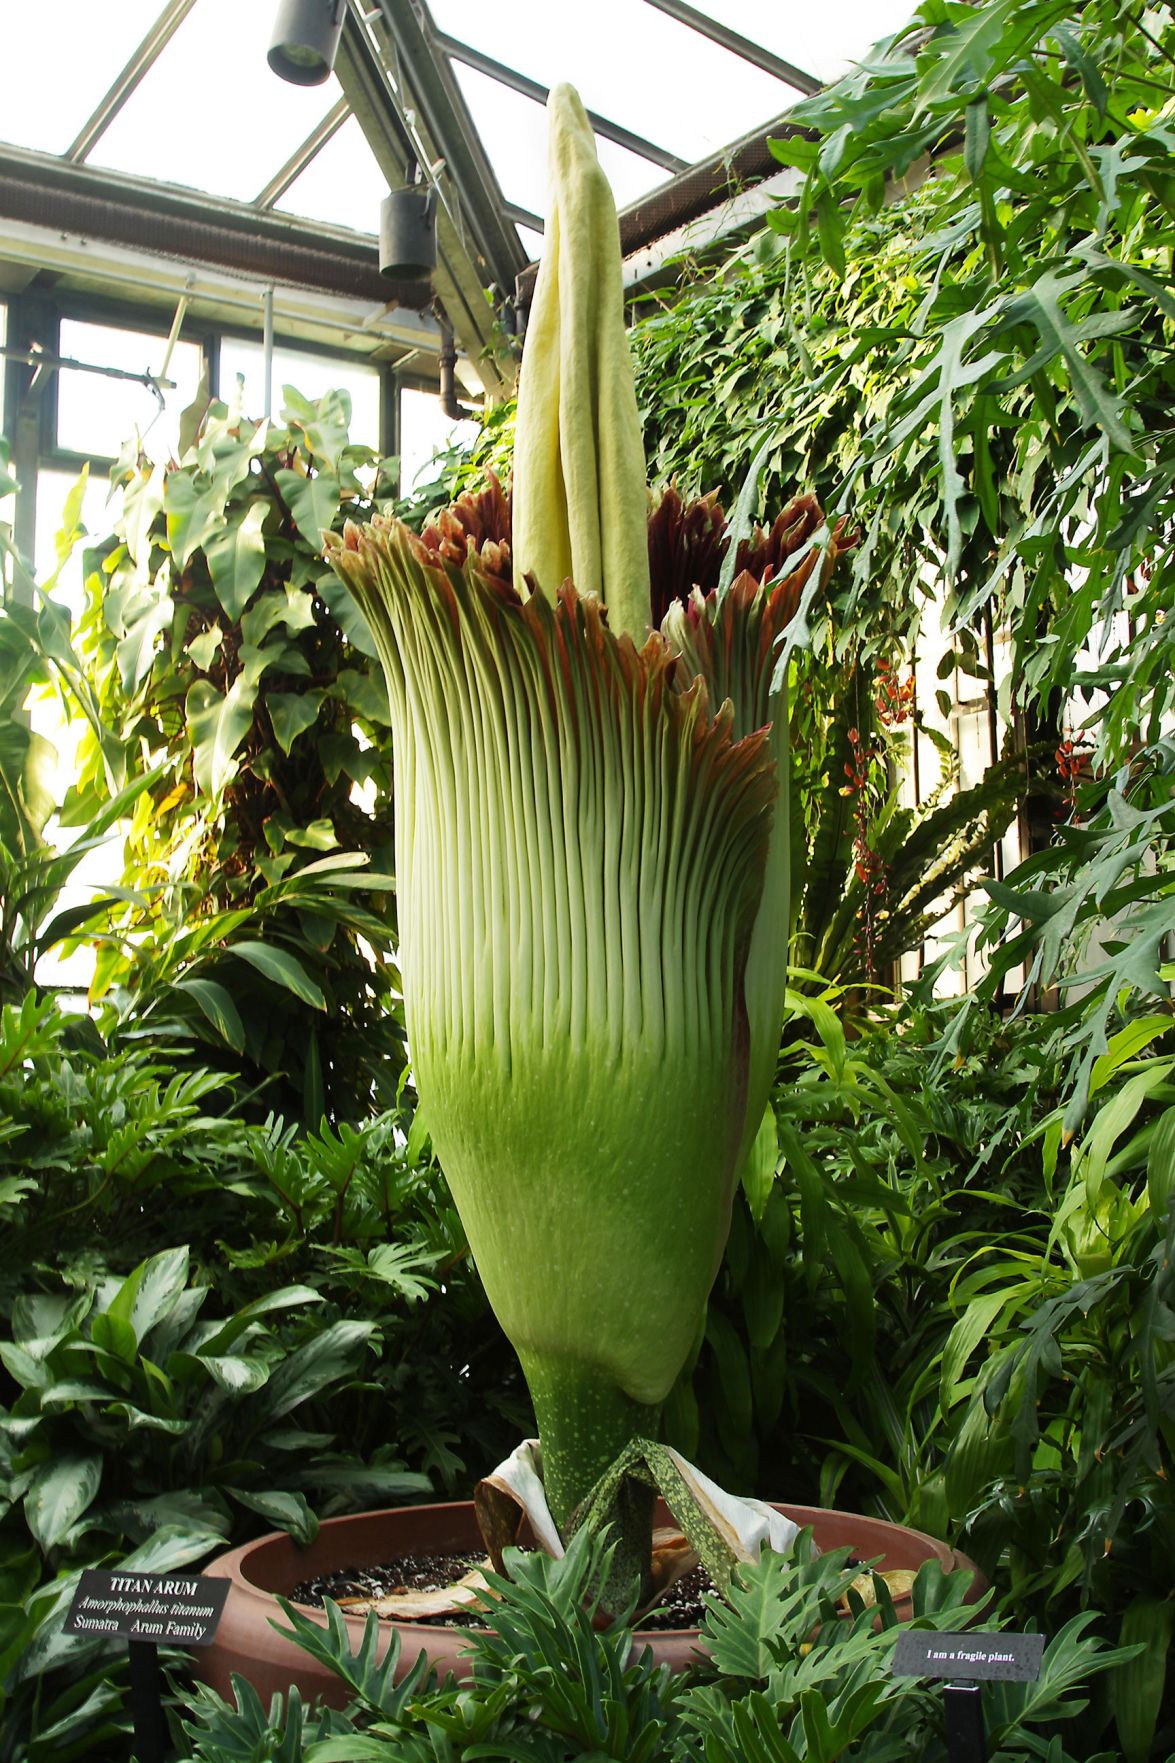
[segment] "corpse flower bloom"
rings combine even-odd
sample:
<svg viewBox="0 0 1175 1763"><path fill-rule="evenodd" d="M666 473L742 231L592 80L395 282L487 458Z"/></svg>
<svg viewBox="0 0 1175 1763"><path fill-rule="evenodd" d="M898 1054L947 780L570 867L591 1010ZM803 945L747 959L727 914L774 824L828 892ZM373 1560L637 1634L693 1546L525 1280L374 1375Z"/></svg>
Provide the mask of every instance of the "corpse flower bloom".
<svg viewBox="0 0 1175 1763"><path fill-rule="evenodd" d="M726 1238L734 1182L768 1100L782 1021L788 918L785 718L774 718L779 641L815 571L829 568L837 546L812 498L797 498L770 530L742 543L729 587L718 579L730 535L713 497L686 507L671 489L650 513L623 315L616 213L579 100L566 86L551 94L553 207L521 374L513 506L496 482L456 503L419 536L391 519L347 529L328 554L370 623L388 681L395 758L397 878L404 1008L420 1102L493 1308L517 1351L536 1405L548 1506L564 1535L581 1500L633 1436L656 1437L660 1407L695 1343Z"/></svg>

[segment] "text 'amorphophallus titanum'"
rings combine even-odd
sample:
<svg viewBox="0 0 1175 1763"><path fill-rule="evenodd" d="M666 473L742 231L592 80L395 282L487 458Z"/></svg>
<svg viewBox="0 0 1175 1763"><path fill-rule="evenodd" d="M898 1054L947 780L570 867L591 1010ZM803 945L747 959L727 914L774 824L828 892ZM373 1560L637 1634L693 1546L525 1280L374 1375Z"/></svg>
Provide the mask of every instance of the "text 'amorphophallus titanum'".
<svg viewBox="0 0 1175 1763"><path fill-rule="evenodd" d="M456 504L419 537L392 519L348 529L327 553L370 623L389 684L395 763L398 914L408 1041L421 1104L494 1310L517 1350L536 1405L547 1501L559 1530L632 1437L657 1437L660 1407L695 1344L725 1242L734 1182L764 1112L778 1049L786 979L788 834L783 632L829 568L837 546L812 497L797 498L766 533L754 529L736 549L713 497L685 507L672 489L650 510L623 312L617 216L578 97L564 86L550 95L552 202L521 374L512 505L496 483Z"/></svg>

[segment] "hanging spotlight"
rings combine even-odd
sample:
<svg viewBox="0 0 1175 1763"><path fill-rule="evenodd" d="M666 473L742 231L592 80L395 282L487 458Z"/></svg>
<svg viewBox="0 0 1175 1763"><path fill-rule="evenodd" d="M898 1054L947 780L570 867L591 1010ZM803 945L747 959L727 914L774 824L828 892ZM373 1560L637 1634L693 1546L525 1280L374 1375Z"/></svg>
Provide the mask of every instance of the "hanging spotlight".
<svg viewBox="0 0 1175 1763"><path fill-rule="evenodd" d="M323 83L332 71L345 14L346 0L280 0L275 26L267 57L270 68L282 78L292 83L307 86Z"/></svg>
<svg viewBox="0 0 1175 1763"><path fill-rule="evenodd" d="M406 171L410 181L406 187L390 191L381 204L379 239L379 267L382 274L390 278L402 280L424 280L431 276L437 261L436 216L436 187L416 181L419 175L416 166L410 163Z"/></svg>

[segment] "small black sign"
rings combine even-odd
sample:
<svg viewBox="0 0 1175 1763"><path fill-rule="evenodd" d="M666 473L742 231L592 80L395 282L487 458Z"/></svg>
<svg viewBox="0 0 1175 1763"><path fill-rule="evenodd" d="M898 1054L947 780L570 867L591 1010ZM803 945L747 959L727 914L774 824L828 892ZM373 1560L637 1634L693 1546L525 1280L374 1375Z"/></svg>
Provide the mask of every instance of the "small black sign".
<svg viewBox="0 0 1175 1763"><path fill-rule="evenodd" d="M898 1638L891 1666L892 1674L943 1679L1037 1681L1046 1638L1038 1634L982 1632L972 1633L939 1633L923 1630L904 1630Z"/></svg>
<svg viewBox="0 0 1175 1763"><path fill-rule="evenodd" d="M83 1571L65 1623L66 1633L94 1636L122 1636L129 1640L184 1647L208 1645L213 1639L226 1602L230 1581L222 1577L191 1575L163 1576L126 1570L87 1570Z"/></svg>

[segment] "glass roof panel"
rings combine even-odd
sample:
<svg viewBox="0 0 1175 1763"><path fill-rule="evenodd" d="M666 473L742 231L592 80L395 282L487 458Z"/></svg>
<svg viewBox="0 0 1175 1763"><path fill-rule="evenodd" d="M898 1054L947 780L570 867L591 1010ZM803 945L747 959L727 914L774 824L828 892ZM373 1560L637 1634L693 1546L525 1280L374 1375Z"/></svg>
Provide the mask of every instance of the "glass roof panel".
<svg viewBox="0 0 1175 1763"><path fill-rule="evenodd" d="M861 58L875 42L908 24L917 0L821 0L820 5L764 5L762 0L690 0L694 8L790 62L794 66L827 83L836 78L855 60Z"/></svg>
<svg viewBox="0 0 1175 1763"><path fill-rule="evenodd" d="M273 26L273 8L266 4L241 4L241 0L199 0L88 158L93 165L176 183L248 202L257 196L274 172L312 132L342 94L334 76L318 87L296 87L270 73L265 57Z"/></svg>
<svg viewBox="0 0 1175 1763"><path fill-rule="evenodd" d="M431 10L438 28L546 85L570 79L588 108L689 162L704 158L786 110L799 95L790 87L640 0L595 0L584 8L553 7L548 0L502 0L493 8L471 7L466 0L432 0Z"/></svg>
<svg viewBox="0 0 1175 1763"><path fill-rule="evenodd" d="M162 0L121 0L117 8L94 4L96 0L53 0L50 44L44 8L9 0L1 7L0 42L6 75L0 110L0 139L21 147L64 154L161 12Z"/></svg>
<svg viewBox="0 0 1175 1763"><path fill-rule="evenodd" d="M507 88L495 79L454 62L454 72L507 200L544 218L547 201L547 135L545 106ZM611 142L595 138L600 161L612 185L618 207L622 208L665 181L668 174L660 167Z"/></svg>
<svg viewBox="0 0 1175 1763"><path fill-rule="evenodd" d="M323 223L351 228L372 235L378 234L380 205L389 187L355 117L346 121L273 206L278 210Z"/></svg>

